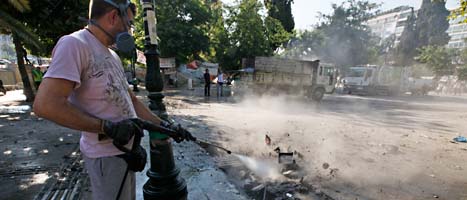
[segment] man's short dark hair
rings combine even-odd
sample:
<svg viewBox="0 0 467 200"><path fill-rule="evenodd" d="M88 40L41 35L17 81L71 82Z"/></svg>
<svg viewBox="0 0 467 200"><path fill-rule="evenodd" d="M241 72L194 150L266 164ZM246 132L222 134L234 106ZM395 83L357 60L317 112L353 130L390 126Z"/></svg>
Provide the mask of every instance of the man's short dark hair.
<svg viewBox="0 0 467 200"><path fill-rule="evenodd" d="M107 13L117 8L106 2L104 1L106 0L91 0L89 6L89 19L98 19L103 16ZM129 6L134 16L136 13L136 6L134 3L130 3L130 6ZM126 3L127 0L111 0L114 2L118 4L121 3Z"/></svg>

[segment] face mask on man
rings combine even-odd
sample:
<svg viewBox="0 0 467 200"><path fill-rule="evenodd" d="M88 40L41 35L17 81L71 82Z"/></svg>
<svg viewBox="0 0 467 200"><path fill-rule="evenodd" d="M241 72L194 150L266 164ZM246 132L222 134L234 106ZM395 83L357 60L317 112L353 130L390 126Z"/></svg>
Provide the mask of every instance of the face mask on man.
<svg viewBox="0 0 467 200"><path fill-rule="evenodd" d="M104 1L115 7L119 10L120 17L122 21L122 23L124 27L124 31L119 33L117 33L115 37L105 30L94 20L90 20L89 23L96 26L97 27L102 30L105 34L111 38L112 38L115 43L118 50L123 53L129 55L134 52L135 48L135 43L134 38L129 32L129 31L128 27L131 25L128 18L127 10L130 5L130 1L121 4L117 4L111 0L106 0Z"/></svg>

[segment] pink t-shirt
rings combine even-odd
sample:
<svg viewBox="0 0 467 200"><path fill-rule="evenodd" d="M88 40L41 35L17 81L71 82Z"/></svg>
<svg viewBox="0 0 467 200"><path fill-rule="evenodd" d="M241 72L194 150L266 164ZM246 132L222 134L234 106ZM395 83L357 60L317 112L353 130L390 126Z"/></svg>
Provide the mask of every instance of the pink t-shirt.
<svg viewBox="0 0 467 200"><path fill-rule="evenodd" d="M137 117L128 90L129 87L126 79L121 61L116 53L106 47L93 35L87 30L83 29L62 37L58 42L52 53L52 61L44 78L57 78L69 80L76 83L75 87L68 100L73 105L82 111L94 117L115 122L125 119ZM122 154L112 143L112 139L108 139L99 141L97 133L82 132L80 143L80 148L84 155L91 158L95 158L111 156ZM132 145L132 141L125 146L129 149Z"/></svg>

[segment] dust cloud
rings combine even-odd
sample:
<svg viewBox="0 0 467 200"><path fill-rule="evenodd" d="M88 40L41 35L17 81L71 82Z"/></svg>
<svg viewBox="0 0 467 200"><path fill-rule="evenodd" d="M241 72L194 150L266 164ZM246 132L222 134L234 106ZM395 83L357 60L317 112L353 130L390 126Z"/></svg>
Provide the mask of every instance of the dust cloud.
<svg viewBox="0 0 467 200"><path fill-rule="evenodd" d="M429 108L440 105L427 102L408 102L400 98L376 98L370 97L329 95L320 104L300 96L276 95L246 95L234 102L226 103L204 103L193 109L182 110L178 112L194 116L202 116L204 122L215 129L209 133L210 138L233 152L255 159L267 161L262 167L267 172L278 169L269 164L277 161L276 148L280 148L281 152L294 152L297 164L304 173L303 180L317 188L322 188L328 192L339 191L338 194L346 197L363 195L367 197L379 199L395 194L402 199L431 190L443 194L437 185L464 181L455 169L460 164L455 161L461 158L453 158L454 154L443 154L447 151L454 151L455 146L447 147L438 144L441 140L446 141L453 135L448 130L436 129L432 124L442 123L446 119L440 119L438 113L432 112ZM272 140L268 146L265 141L266 134ZM263 176L270 176L263 172L257 172ZM445 118L456 117L448 115L445 113ZM445 165L453 166L448 169ZM444 125L450 126L456 123Z"/></svg>

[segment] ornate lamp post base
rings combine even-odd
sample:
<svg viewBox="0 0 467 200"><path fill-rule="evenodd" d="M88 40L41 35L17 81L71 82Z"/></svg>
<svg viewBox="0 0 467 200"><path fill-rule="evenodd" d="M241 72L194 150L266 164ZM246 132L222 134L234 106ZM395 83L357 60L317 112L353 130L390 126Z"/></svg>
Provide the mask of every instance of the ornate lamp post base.
<svg viewBox="0 0 467 200"><path fill-rule="evenodd" d="M176 167L174 162L172 146L170 140L166 139L164 140L151 140L151 158L157 158L155 159L151 159L151 169L147 171L147 176L150 178L143 187L143 194L145 200L182 200L187 198L187 187L184 179L179 177L180 170Z"/></svg>

